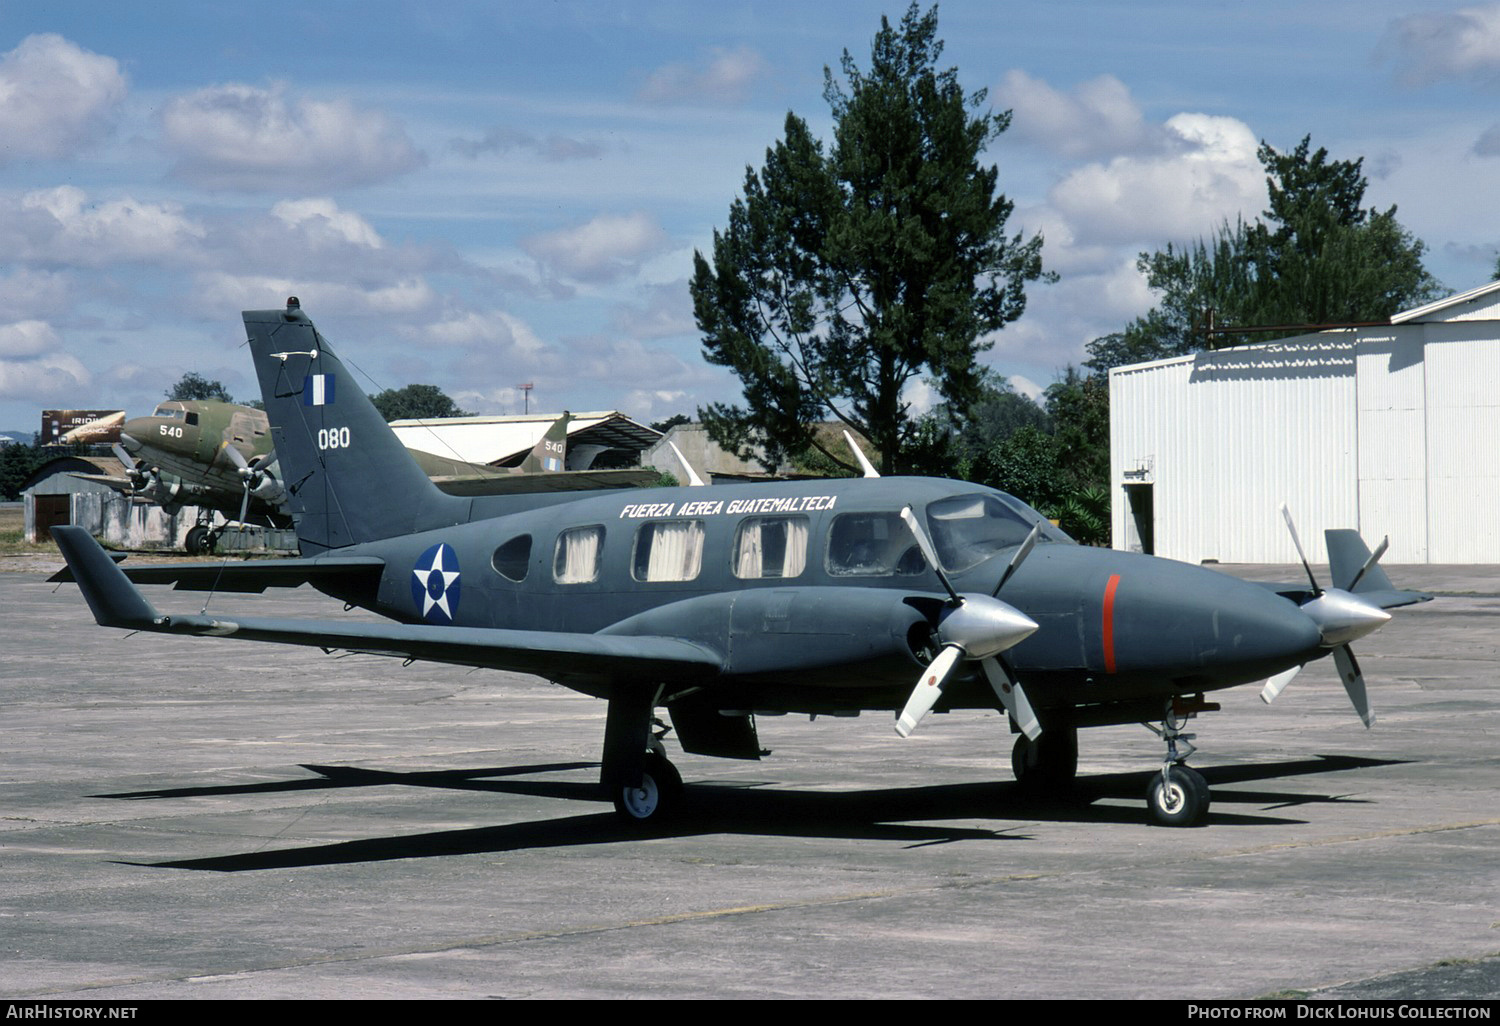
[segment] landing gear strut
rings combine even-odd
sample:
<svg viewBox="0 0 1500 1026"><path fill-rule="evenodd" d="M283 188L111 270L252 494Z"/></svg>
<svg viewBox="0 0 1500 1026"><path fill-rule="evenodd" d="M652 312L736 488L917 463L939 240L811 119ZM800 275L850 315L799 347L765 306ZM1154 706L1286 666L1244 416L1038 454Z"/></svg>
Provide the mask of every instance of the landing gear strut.
<svg viewBox="0 0 1500 1026"><path fill-rule="evenodd" d="M1072 788L1077 772L1078 750L1077 731L1076 727L1050 724L1034 742L1024 734L1018 735L1011 756L1013 775L1023 791L1032 794L1053 791L1066 791Z"/></svg>
<svg viewBox="0 0 1500 1026"><path fill-rule="evenodd" d="M628 823L639 826L656 825L671 816L679 808L683 789L681 776L666 756L662 737L668 729L654 718L654 709L660 688L623 685L609 698L600 784L614 805L617 815Z"/></svg>
<svg viewBox="0 0 1500 1026"><path fill-rule="evenodd" d="M1181 727L1192 714L1180 712L1174 699L1166 702L1161 730L1150 724L1144 724L1165 742L1166 752L1161 771L1151 777L1146 794L1147 804L1155 823L1166 826L1193 826L1206 817L1210 804L1210 791L1202 775L1185 765L1185 761L1197 748L1191 743L1197 735L1183 733Z"/></svg>

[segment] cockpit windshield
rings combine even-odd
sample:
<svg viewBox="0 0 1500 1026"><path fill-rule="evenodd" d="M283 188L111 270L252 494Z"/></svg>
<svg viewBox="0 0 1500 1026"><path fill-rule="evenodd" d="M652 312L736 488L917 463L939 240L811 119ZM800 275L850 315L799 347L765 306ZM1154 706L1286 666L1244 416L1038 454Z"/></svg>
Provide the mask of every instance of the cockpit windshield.
<svg viewBox="0 0 1500 1026"><path fill-rule="evenodd" d="M956 573L975 565L996 552L1022 543L1037 523L1043 526L1038 542L1068 542L1070 538L1026 504L993 494L958 495L930 503L927 509L927 523L937 555L945 570Z"/></svg>
<svg viewBox="0 0 1500 1026"><path fill-rule="evenodd" d="M172 405L164 404L157 407L153 414L154 417L163 418L169 418L183 420L187 418L187 412L183 407Z"/></svg>

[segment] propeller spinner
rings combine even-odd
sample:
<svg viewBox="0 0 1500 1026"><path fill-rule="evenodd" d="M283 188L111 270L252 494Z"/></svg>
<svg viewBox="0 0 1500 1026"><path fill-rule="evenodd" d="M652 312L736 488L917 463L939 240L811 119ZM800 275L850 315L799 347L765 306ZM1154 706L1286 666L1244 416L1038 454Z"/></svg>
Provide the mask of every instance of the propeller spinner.
<svg viewBox="0 0 1500 1026"><path fill-rule="evenodd" d="M1288 507L1283 503L1281 510L1312 589L1313 596L1298 607L1317 625L1323 647L1330 648L1342 683L1354 708L1367 728L1373 725L1375 717L1370 705L1363 676L1349 643L1374 631L1391 619L1390 613L1348 590L1337 588L1322 589L1318 584L1303 549ZM1299 665L1268 680L1262 691L1262 699L1269 705L1301 670ZM1388 537L1366 561L1350 583L1351 590L1388 548Z"/></svg>
<svg viewBox="0 0 1500 1026"><path fill-rule="evenodd" d="M1021 611L992 595L958 593L944 574L933 547L910 505L900 511L923 555L951 598L938 624L937 635L943 646L924 672L896 722L896 733L907 738L937 702L962 660L977 660L1000 701L1028 738L1034 739L1041 734L1041 726L1022 688L999 655L1035 632L1039 625ZM1000 583L1001 587L1030 551L1038 533L1035 529L1018 550Z"/></svg>

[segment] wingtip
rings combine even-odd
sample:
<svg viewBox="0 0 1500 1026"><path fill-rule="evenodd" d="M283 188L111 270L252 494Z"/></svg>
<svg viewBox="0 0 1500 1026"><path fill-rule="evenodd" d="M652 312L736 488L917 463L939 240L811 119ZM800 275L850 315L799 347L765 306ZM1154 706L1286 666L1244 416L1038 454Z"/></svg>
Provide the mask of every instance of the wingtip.
<svg viewBox="0 0 1500 1026"><path fill-rule="evenodd" d="M51 533L75 577L96 620L100 625L137 629L155 626L161 617L136 587L126 577L110 556L85 529L75 526L61 526L52 528Z"/></svg>

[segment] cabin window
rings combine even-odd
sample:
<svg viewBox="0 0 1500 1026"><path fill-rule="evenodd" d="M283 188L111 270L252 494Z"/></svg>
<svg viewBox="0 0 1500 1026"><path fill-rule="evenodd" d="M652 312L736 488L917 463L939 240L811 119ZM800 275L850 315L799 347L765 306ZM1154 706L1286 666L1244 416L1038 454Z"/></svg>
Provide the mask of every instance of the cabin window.
<svg viewBox="0 0 1500 1026"><path fill-rule="evenodd" d="M195 412L189 411L185 413L185 418L188 425L193 426L197 426L199 419L199 415Z"/></svg>
<svg viewBox="0 0 1500 1026"><path fill-rule="evenodd" d="M751 517L742 522L736 533L733 565L735 575L742 579L791 578L801 575L806 566L808 522L806 517Z"/></svg>
<svg viewBox="0 0 1500 1026"><path fill-rule="evenodd" d="M912 533L897 513L856 513L836 516L830 531L826 566L832 576L871 576L914 575L922 573L928 568Z"/></svg>
<svg viewBox="0 0 1500 1026"><path fill-rule="evenodd" d="M527 534L509 540L496 549L492 558L492 567L502 576L509 580L519 583L524 581L528 574L532 545L532 536Z"/></svg>
<svg viewBox="0 0 1500 1026"><path fill-rule="evenodd" d="M695 520L653 522L642 525L636 537L632 571L636 580L646 582L689 581L697 578L701 570L704 535L703 521Z"/></svg>
<svg viewBox="0 0 1500 1026"><path fill-rule="evenodd" d="M1031 532L1034 524L994 495L975 494L957 496L933 502L927 507L927 523L939 561L947 571L956 573L975 565L996 552L1021 544Z"/></svg>
<svg viewBox="0 0 1500 1026"><path fill-rule="evenodd" d="M554 580L561 584L591 583L598 578L600 554L604 537L604 528L601 524L564 530L558 537L554 557Z"/></svg>

